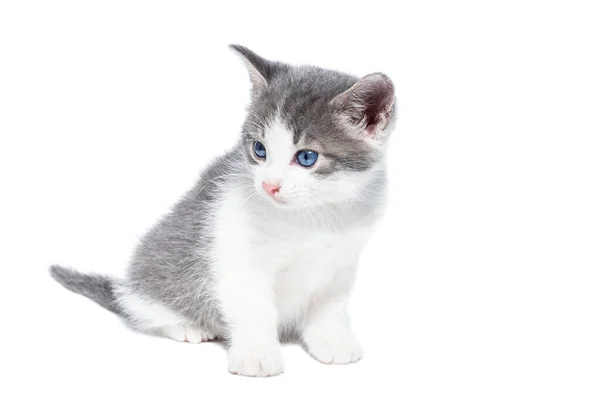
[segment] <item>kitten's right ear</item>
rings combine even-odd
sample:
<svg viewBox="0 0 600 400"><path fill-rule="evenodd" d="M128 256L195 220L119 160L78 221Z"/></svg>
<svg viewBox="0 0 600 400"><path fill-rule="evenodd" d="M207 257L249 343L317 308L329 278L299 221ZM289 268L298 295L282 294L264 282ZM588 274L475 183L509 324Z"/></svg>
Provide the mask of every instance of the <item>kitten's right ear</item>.
<svg viewBox="0 0 600 400"><path fill-rule="evenodd" d="M393 111L395 99L394 94L394 86L390 78L384 74L380 73L374 73L365 76L350 88L333 99L330 103L340 115L344 121L364 132L369 138L377 138L386 128L393 119Z"/></svg>
<svg viewBox="0 0 600 400"><path fill-rule="evenodd" d="M279 63L272 62L261 57L244 46L232 44L229 46L243 61L248 71L252 86L252 91L254 95L259 94L266 89L270 80L275 73Z"/></svg>

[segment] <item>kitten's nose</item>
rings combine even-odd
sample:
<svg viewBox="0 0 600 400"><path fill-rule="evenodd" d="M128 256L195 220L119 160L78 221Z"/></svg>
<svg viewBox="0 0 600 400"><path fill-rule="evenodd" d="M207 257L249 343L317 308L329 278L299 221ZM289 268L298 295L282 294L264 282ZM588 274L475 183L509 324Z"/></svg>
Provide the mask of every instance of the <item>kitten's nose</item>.
<svg viewBox="0 0 600 400"><path fill-rule="evenodd" d="M275 184L264 182L262 184L263 189L270 195L272 196L280 190L280 186L279 184Z"/></svg>

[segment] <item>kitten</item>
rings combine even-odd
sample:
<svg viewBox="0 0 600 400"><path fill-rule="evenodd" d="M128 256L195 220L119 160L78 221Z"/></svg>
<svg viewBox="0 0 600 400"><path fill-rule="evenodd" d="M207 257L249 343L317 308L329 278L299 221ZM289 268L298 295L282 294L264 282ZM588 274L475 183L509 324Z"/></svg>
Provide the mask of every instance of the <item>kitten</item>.
<svg viewBox="0 0 600 400"><path fill-rule="evenodd" d="M394 120L394 89L391 80L379 72L359 79L342 73L310 66L294 66L266 60L243 46L231 45L247 66L252 86L251 100L240 140L234 148L205 169L199 181L142 240L134 255L126 277L122 280L96 275L87 275L57 266L51 266L51 275L68 289L88 297L109 310L121 316L136 330L192 343L216 339L227 341L229 372L250 376L271 376L284 372L279 341L289 337L297 337L313 357L324 363L343 364L362 359L363 349L351 331L347 313L347 302L353 283L359 255L384 207L386 186L385 151Z"/></svg>

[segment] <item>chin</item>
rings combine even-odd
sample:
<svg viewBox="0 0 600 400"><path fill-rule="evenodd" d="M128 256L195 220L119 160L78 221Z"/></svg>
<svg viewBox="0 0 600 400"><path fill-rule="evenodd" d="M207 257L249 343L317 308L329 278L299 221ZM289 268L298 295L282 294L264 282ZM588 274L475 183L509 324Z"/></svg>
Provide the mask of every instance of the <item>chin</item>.
<svg viewBox="0 0 600 400"><path fill-rule="evenodd" d="M304 208L307 206L299 202L296 202L291 199L282 198L278 198L267 196L262 196L268 203L279 209L291 210L295 210Z"/></svg>
<svg viewBox="0 0 600 400"><path fill-rule="evenodd" d="M276 207L281 209L285 209L289 210L302 208L302 205L286 199L269 198L270 202Z"/></svg>
<svg viewBox="0 0 600 400"><path fill-rule="evenodd" d="M269 202L273 205L278 208L284 209L288 209L292 208L290 204L281 199L269 198Z"/></svg>
<svg viewBox="0 0 600 400"><path fill-rule="evenodd" d="M289 202L284 199L279 198L275 198L267 195L261 190L263 189L257 189L257 192L260 198L265 202L270 205L272 205L278 208L285 209L289 209L294 207L289 203Z"/></svg>

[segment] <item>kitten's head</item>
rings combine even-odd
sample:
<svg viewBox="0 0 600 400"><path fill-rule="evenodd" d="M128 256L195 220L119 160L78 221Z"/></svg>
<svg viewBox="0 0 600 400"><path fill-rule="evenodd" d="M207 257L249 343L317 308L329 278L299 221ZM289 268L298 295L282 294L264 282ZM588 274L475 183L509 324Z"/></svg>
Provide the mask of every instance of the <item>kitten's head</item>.
<svg viewBox="0 0 600 400"><path fill-rule="evenodd" d="M280 207L299 208L346 201L360 196L360 192L381 172L388 135L393 128L394 112L394 89L392 81L383 73L374 73L359 79L346 74L311 66L294 66L266 60L244 47L233 44L232 49L241 56L248 70L252 85L252 96L243 130L241 146L254 176L254 185L259 194Z"/></svg>

